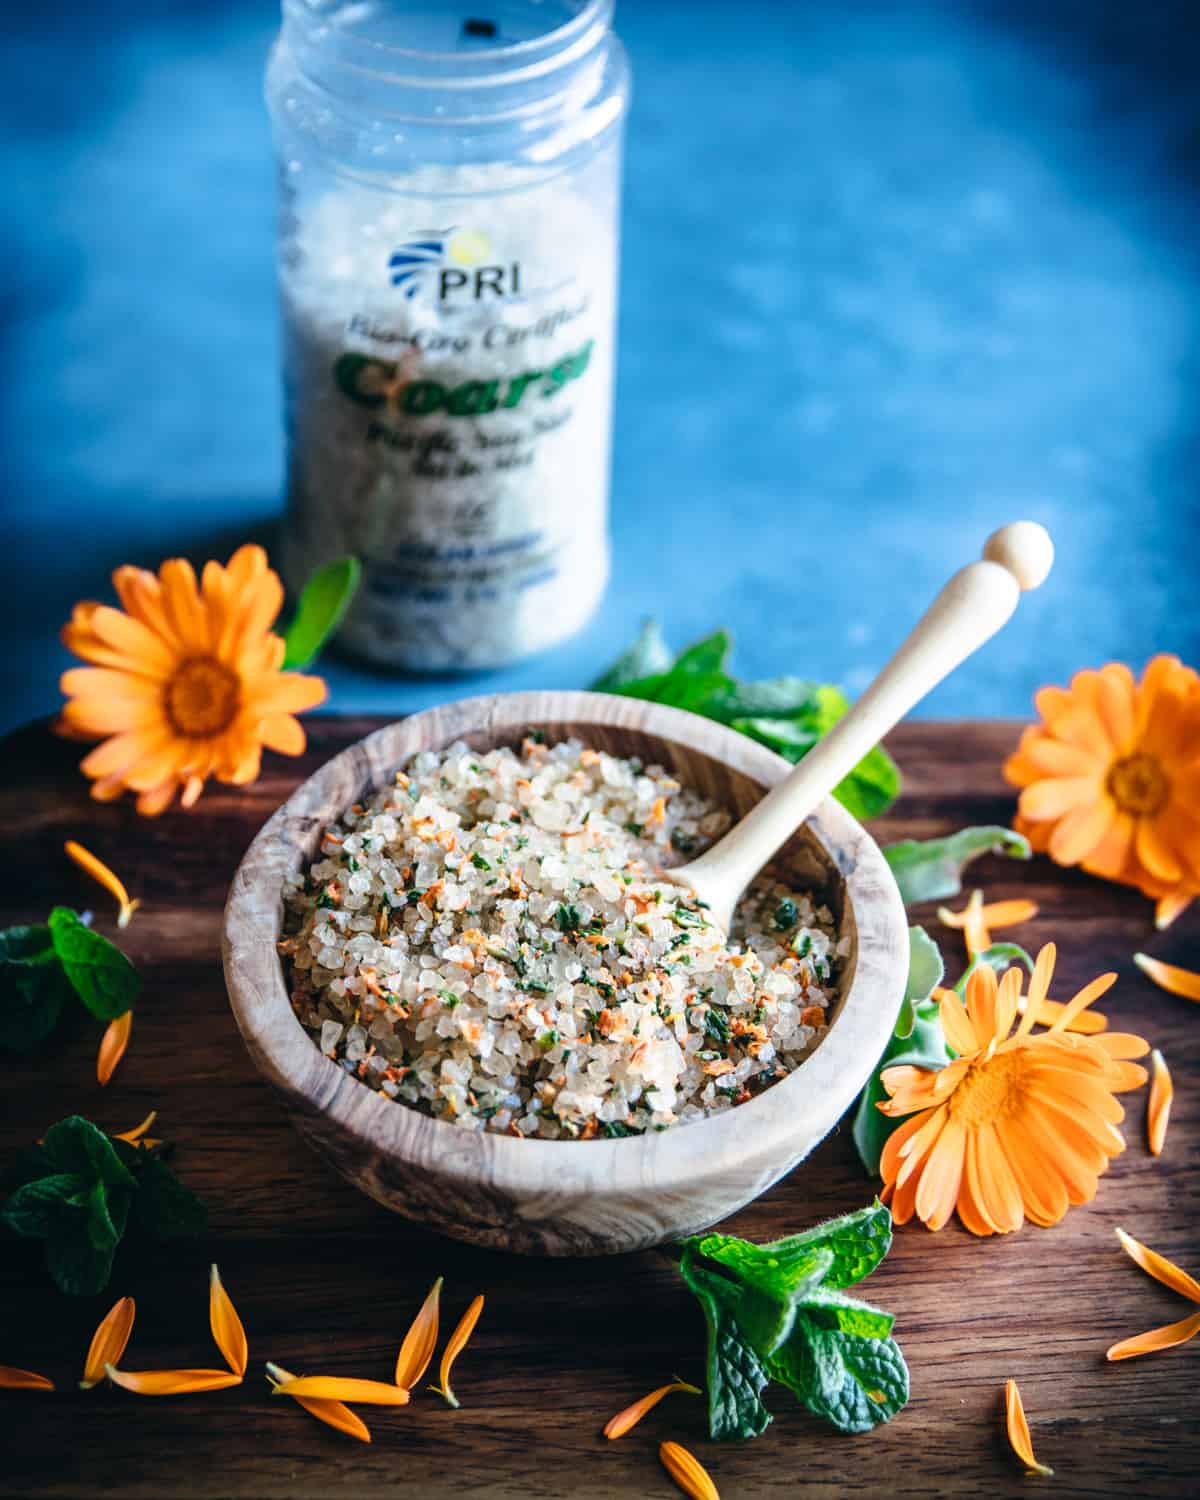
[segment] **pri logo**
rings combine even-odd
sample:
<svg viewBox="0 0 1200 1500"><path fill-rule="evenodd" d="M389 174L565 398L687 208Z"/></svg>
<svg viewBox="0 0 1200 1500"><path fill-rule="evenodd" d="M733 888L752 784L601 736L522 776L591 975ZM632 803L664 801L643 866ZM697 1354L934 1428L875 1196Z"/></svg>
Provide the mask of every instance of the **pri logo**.
<svg viewBox="0 0 1200 1500"><path fill-rule="evenodd" d="M402 289L403 296L410 300L422 292L429 292L441 303L463 300L481 301L487 295L501 298L517 296L520 291L520 266L517 261L506 265L492 262L492 244L484 232L467 228L453 227L448 229L422 231L397 247L388 262L392 285Z"/></svg>

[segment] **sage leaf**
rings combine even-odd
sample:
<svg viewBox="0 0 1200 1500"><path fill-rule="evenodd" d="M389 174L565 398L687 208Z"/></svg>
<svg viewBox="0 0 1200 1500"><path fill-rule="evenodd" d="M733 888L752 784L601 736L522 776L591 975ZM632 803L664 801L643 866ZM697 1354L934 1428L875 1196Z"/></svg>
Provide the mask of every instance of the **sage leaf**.
<svg viewBox="0 0 1200 1500"><path fill-rule="evenodd" d="M909 966L904 999L894 1032L896 1038L905 1039L911 1035L916 1019L916 1007L927 1001L935 988L941 985L945 972L944 963L938 946L928 935L923 927L913 926L909 929L910 951Z"/></svg>
<svg viewBox="0 0 1200 1500"><path fill-rule="evenodd" d="M636 639L590 687L591 691L615 694L620 693L627 684L664 673L671 667L673 655L663 638L657 622L648 618L643 624Z"/></svg>
<svg viewBox="0 0 1200 1500"><path fill-rule="evenodd" d="M760 1397L768 1378L759 1358L742 1336L731 1306L732 1290L722 1278L700 1266L686 1249L679 1266L682 1276L699 1301L705 1317L708 1338L706 1367L710 1436L716 1440L748 1439L761 1434L772 1419Z"/></svg>
<svg viewBox="0 0 1200 1500"><path fill-rule="evenodd" d="M356 593L361 577L361 564L355 556L338 559L318 569L308 580L301 593L295 615L284 634L285 653L282 665L285 670L303 668L313 663L329 638L339 627Z"/></svg>
<svg viewBox="0 0 1200 1500"><path fill-rule="evenodd" d="M952 897L962 892L962 870L971 860L989 852L1026 860L1032 857L1031 846L1025 837L1008 828L996 825L965 828L950 836L923 841L905 840L885 846L882 851L895 877L905 904Z"/></svg>
<svg viewBox="0 0 1200 1500"><path fill-rule="evenodd" d="M64 907L55 907L47 921L54 949L72 987L89 1011L100 1020L111 1021L126 1013L136 1001L141 989L140 977L131 962L117 946L83 923L76 912Z"/></svg>

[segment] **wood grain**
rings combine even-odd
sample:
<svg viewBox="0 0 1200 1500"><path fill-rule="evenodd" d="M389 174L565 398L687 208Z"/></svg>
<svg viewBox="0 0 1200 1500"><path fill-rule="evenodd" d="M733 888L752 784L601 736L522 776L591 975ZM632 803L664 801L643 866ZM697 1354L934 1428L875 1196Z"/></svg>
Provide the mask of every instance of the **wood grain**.
<svg viewBox="0 0 1200 1500"><path fill-rule="evenodd" d="M341 753L300 786L266 824L237 869L228 899L222 941L225 973L234 1015L257 1066L281 1094L303 1136L364 1192L402 1215L478 1245L538 1255L602 1254L645 1248L704 1229L735 1212L807 1157L856 1098L895 1024L908 966L907 923L895 884L875 843L841 806L828 798L782 848L773 867L797 889L814 889L835 913L849 947L830 1029L818 1049L785 1079L739 1108L690 1127L628 1139L563 1143L470 1132L395 1104L364 1086L316 1049L294 1015L279 953L283 882L316 858L322 833L351 805L393 784L394 770L419 752L466 741L476 750L518 745L532 727L552 743L575 735L595 748L657 764L741 818L789 774L788 763L732 730L661 705L587 692L529 692L456 701L383 728Z"/></svg>
<svg viewBox="0 0 1200 1500"><path fill-rule="evenodd" d="M1102 1181L1098 1198L1054 1228L981 1243L953 1226L936 1236L908 1226L863 1292L892 1311L913 1375L913 1401L893 1423L871 1435L840 1439L805 1416L786 1392L772 1391L773 1427L747 1446L709 1444L700 1401L674 1396L625 1439L606 1444L598 1430L611 1413L672 1373L701 1374L702 1321L671 1266L655 1251L609 1260L534 1261L458 1244L412 1226L360 1195L310 1153L251 1064L229 1013L218 957L221 906L230 877L255 832L305 775L376 725L373 721L312 720L310 752L297 763L270 757L264 779L248 790L211 789L195 812L145 823L125 807L92 804L74 768L81 750L33 728L3 744L4 923L41 918L54 901L93 906L111 931L109 902L60 853L67 836L112 859L145 906L124 938L147 980L129 1055L107 1091L93 1080L98 1027L87 1023L32 1063L5 1059L0 1161L73 1109L120 1130L157 1107L180 1172L212 1209L209 1241L164 1252L122 1253L109 1296L73 1301L52 1289L30 1244L0 1240L0 1360L51 1374L61 1395L0 1394L0 1495L16 1497L235 1497L240 1500L358 1496L663 1497L676 1493L656 1460L657 1441L669 1436L692 1446L730 1497L963 1494L1024 1497L1037 1485L1058 1496L1184 1495L1200 1462L1193 1394L1200 1342L1148 1359L1107 1366L1102 1350L1116 1339L1178 1318L1187 1309L1121 1255L1111 1230L1119 1223L1197 1273L1200 1011L1149 986L1128 960L1137 947L1198 966L1197 916L1158 937L1142 898L1047 863L981 862L975 870L991 896L1032 895L1042 913L1016 936L1059 943L1061 994L1108 967L1122 977L1103 1009L1165 1050L1178 1089L1165 1156L1155 1161L1144 1147L1144 1097L1127 1096L1129 1148ZM264 1359L298 1370L387 1378L401 1336L435 1275L445 1274L447 1322L480 1290L488 1304L455 1376L460 1412L422 1395L403 1411L368 1415L374 1446L355 1444L266 1392ZM906 797L874 830L882 840L1007 819L1013 802L997 771L1016 725L904 725L889 740L906 773ZM169 1401L74 1389L91 1331L116 1295L134 1293L139 1313L127 1361L132 1368L212 1364L206 1273L215 1258L248 1328L252 1365L244 1388ZM730 1221L732 1231L763 1240L863 1204L870 1194L844 1123L798 1171ZM1057 1470L1053 1481L1026 1480L1002 1441L1002 1384L1008 1375L1019 1379L1039 1456ZM956 965L959 940L921 913Z"/></svg>

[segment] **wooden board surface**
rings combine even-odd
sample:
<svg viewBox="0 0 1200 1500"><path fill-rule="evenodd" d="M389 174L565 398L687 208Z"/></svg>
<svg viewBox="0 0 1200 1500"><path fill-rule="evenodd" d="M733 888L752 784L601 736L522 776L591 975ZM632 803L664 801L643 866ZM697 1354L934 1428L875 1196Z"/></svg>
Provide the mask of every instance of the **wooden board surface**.
<svg viewBox="0 0 1200 1500"><path fill-rule="evenodd" d="M304 1147L251 1067L227 1008L218 953L220 910L229 878L254 832L302 776L377 721L313 719L304 759L269 758L265 777L249 790L212 788L195 811L147 823L126 807L93 804L73 767L81 751L35 727L3 743L3 924L42 919L54 902L93 907L111 932L108 900L64 859L61 841L74 836L114 863L146 905L122 940L146 978L129 1055L107 1091L93 1077L97 1027L87 1022L36 1061L3 1060L0 1161L72 1111L119 1131L157 1107L180 1174L211 1207L207 1243L120 1255L109 1295L68 1300L45 1277L34 1245L0 1239L0 1361L50 1373L61 1395L0 1394L0 1496L256 1497L427 1496L668 1497L676 1491L657 1463L657 1442L670 1436L693 1447L728 1500L738 1496L1024 1494L1042 1484L1058 1495L1181 1495L1200 1464L1194 1396L1200 1341L1159 1356L1108 1366L1102 1352L1113 1340L1181 1317L1188 1308L1122 1256L1111 1230L1119 1224L1199 1272L1198 1209L1200 1010L1148 986L1128 960L1139 947L1194 964L1199 923L1189 912L1168 935L1154 935L1149 905L1137 895L1050 866L988 860L975 867L990 896L1032 895L1042 915L1014 937L1059 943L1060 994L1109 967L1122 979L1103 1007L1123 1029L1139 1030L1167 1054L1178 1089L1166 1154L1156 1162L1144 1147L1144 1094L1126 1095L1129 1148L1101 1182L1099 1197L1053 1229L979 1242L953 1225L936 1236L909 1225L863 1293L892 1312L912 1372L913 1400L892 1424L864 1437L841 1438L808 1417L782 1388L768 1393L775 1424L749 1445L708 1443L701 1402L677 1396L617 1444L598 1436L606 1417L674 1372L699 1377L704 1337L699 1312L669 1263L654 1252L606 1260L538 1262L465 1247L412 1227L353 1191ZM455 1374L462 1410L421 1395L405 1411L367 1411L375 1444L356 1445L269 1393L261 1368L267 1358L295 1370L389 1378L398 1342L432 1279L445 1275L445 1318L454 1320L477 1291L488 1297L482 1320ZM906 773L906 796L875 830L883 841L1008 819L1013 801L997 770L1015 725L905 725L890 742ZM207 1326L207 1264L217 1259L249 1331L251 1368L243 1388L160 1402L74 1386L94 1324L119 1293L135 1294L139 1313L127 1365L142 1368L216 1364ZM733 1232L764 1240L862 1205L871 1197L845 1123L802 1167L727 1225ZM1039 1455L1057 1470L1054 1480L1027 1480L1003 1443L1002 1386L1009 1375L1019 1378ZM918 909L958 972L958 940Z"/></svg>

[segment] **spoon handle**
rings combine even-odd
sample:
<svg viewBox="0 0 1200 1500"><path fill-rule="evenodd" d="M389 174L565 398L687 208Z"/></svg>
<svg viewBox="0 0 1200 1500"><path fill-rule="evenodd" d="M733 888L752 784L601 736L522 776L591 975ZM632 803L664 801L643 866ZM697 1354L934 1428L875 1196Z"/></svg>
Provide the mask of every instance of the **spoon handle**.
<svg viewBox="0 0 1200 1500"><path fill-rule="evenodd" d="M982 558L953 574L886 666L849 711L802 760L795 770L708 852L685 868L691 884L715 906L733 906L742 890L799 825L895 724L961 663L1001 629L1014 612L1021 592L1039 587L1053 563L1053 545L1047 532L1035 522L1019 521L998 530L987 541Z"/></svg>

